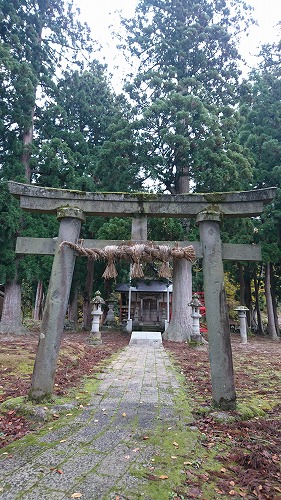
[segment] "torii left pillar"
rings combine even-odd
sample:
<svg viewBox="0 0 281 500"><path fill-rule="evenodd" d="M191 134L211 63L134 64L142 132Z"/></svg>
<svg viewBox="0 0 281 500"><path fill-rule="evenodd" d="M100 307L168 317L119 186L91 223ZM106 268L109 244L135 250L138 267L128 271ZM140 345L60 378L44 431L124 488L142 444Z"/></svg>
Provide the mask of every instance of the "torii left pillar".
<svg viewBox="0 0 281 500"><path fill-rule="evenodd" d="M75 261L75 254L73 250L66 246L60 249L59 245L63 241L68 241L76 244L80 234L81 222L85 220L83 211L79 209L66 207L58 210L57 217L60 222L59 232L46 301L39 340L38 349L35 362L29 398L35 401L50 398L53 390L58 355L62 336L72 280Z"/></svg>

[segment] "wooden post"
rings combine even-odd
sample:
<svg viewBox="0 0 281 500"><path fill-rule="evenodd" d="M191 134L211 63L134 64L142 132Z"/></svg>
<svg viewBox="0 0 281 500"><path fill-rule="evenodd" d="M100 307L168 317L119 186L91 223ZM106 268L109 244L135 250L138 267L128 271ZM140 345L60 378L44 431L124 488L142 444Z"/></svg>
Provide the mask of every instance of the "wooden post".
<svg viewBox="0 0 281 500"><path fill-rule="evenodd" d="M44 312L32 379L31 387L28 398L34 401L39 401L50 398L52 393L53 388L58 356L70 291L75 261L75 255L73 250L66 246L59 248L61 241L67 241L75 243L79 237L81 227L81 223L84 219L83 213L80 209L68 208L63 208L58 210L57 218L61 221L60 226L47 297Z"/></svg>

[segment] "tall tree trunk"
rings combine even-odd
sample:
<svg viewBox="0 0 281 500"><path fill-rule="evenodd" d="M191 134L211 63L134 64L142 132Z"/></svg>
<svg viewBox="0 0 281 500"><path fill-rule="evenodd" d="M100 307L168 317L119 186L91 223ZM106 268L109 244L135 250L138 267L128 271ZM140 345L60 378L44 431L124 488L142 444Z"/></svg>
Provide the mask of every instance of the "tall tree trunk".
<svg viewBox="0 0 281 500"><path fill-rule="evenodd" d="M242 262L238 262L238 267L239 285L240 303L241 305L245 305L245 290L244 271L244 266L240 263Z"/></svg>
<svg viewBox="0 0 281 500"><path fill-rule="evenodd" d="M173 265L173 287L172 310L172 315L171 320L167 329L164 333L163 338L178 342L190 341L192 333L192 328L191 307L187 305L192 301L192 264L183 258L182 260L174 260ZM176 183L176 194L182 194L190 192L190 182L189 167L185 166L182 170ZM184 220L182 225L189 229L189 220L186 225Z"/></svg>
<svg viewBox="0 0 281 500"><path fill-rule="evenodd" d="M190 191L190 178L189 171L188 167L185 167L178 180L178 185L176 186L176 190L178 194L182 194L189 193Z"/></svg>
<svg viewBox="0 0 281 500"><path fill-rule="evenodd" d="M87 262L87 272L85 288L84 294L83 311L83 328L86 330L91 330L92 321L91 312L91 303L93 288L94 266L94 262L92 259L88 259Z"/></svg>
<svg viewBox="0 0 281 500"><path fill-rule="evenodd" d="M256 270L255 268L254 274L254 278L255 298L255 306L257 325L257 333L260 334L264 334L264 330L262 321L261 316L260 306L259 301L259 284L257 276Z"/></svg>
<svg viewBox="0 0 281 500"><path fill-rule="evenodd" d="M270 339L272 340L276 340L279 338L278 337L275 324L275 319L274 315L273 304L271 290L271 282L270 280L271 276L270 263L265 264L265 288L266 304L267 308L268 324L268 334Z"/></svg>
<svg viewBox="0 0 281 500"><path fill-rule="evenodd" d="M78 320L78 287L75 287L75 288L70 301L68 311L68 320L73 323L75 328L77 328Z"/></svg>
<svg viewBox="0 0 281 500"><path fill-rule="evenodd" d="M247 320L248 328L251 328L252 324L252 315L253 311L252 300L251 279L251 272L249 268L249 266L247 266L247 268L244 273L245 291L245 304L248 309L247 314Z"/></svg>
<svg viewBox="0 0 281 500"><path fill-rule="evenodd" d="M178 260L174 260L173 267L173 292L172 313L172 317L168 327L163 336L164 339L167 339L172 341L181 342L189 341L192 333L192 328L191 307L187 305L192 301L192 287L190 286L192 283L192 266L190 262L185 259Z"/></svg>
<svg viewBox="0 0 281 500"><path fill-rule="evenodd" d="M31 153L33 138L34 115L35 113L35 97L34 100L34 106L31 112L31 125L23 134L23 147L22 162L24 166L25 170L25 176L27 183L31 184L31 170L30 165Z"/></svg>
<svg viewBox="0 0 281 500"><path fill-rule="evenodd" d="M3 312L1 320L0 331L12 333L26 333L26 329L22 326L21 303L21 286L17 281L17 277L18 261L16 261L16 277L14 281L5 285L5 293L7 304L6 306L4 298ZM27 183L31 183L31 175L30 164L31 152L33 137L33 132L35 108L36 90L36 86L34 89L34 101L32 109L30 111L30 125L23 133L22 139L23 143L23 152L21 160L24 167L25 177ZM16 296L12 296L13 292Z"/></svg>
<svg viewBox="0 0 281 500"><path fill-rule="evenodd" d="M16 278L11 282L6 283L5 287L5 291L2 314L0 325L0 332L7 334L14 334L19 335L27 333L27 330L23 327L22 323L21 302L21 287Z"/></svg>
<svg viewBox="0 0 281 500"><path fill-rule="evenodd" d="M39 320L40 318L40 313L42 308L43 292L43 285L42 281L38 281L36 294L34 310L33 317L34 320Z"/></svg>
<svg viewBox="0 0 281 500"><path fill-rule="evenodd" d="M273 307L274 316L275 324L276 331L278 336L280 336L280 331L278 317L277 303L275 289L275 282L273 268L273 264L271 264L270 267L270 271L271 291Z"/></svg>

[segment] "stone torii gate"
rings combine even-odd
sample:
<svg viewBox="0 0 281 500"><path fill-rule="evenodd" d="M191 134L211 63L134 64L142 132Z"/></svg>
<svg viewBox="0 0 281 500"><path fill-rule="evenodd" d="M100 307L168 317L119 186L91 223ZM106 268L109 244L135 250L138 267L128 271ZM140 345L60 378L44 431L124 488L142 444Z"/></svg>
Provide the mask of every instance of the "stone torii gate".
<svg viewBox="0 0 281 500"><path fill-rule="evenodd" d="M86 216L109 216L132 217L143 220L147 217L162 217L195 218L199 226L200 242L194 245L197 251L197 257L203 257L203 267L206 314L209 336L209 350L211 369L213 404L222 409L235 409L236 398L228 317L227 313L223 271L223 259L246 260L261 260L260 247L253 245L225 245L221 243L220 224L223 218L253 217L262 213L264 204L270 203L276 195L276 188L270 188L245 192L228 192L222 193L166 195L139 193L91 193L40 187L12 182L8 182L10 193L20 200L21 209L32 212L56 214L60 224L58 239L18 238L16 252L23 254L54 254L54 258L35 362L30 393L30 398L38 401L51 396L53 387L58 356L71 285L75 259L75 252L69 247L58 248L62 241L76 243L79 238L81 225ZM84 246L99 246L105 242L84 240Z"/></svg>

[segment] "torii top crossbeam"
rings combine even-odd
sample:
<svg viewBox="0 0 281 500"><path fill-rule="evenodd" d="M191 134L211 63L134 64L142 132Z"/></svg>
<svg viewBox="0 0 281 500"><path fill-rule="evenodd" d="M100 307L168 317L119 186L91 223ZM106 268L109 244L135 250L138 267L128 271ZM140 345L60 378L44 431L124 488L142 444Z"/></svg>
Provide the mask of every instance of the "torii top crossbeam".
<svg viewBox="0 0 281 500"><path fill-rule="evenodd" d="M56 213L60 207L74 207L82 210L85 215L96 216L110 216L114 214L121 217L134 215L156 217L193 218L203 211L214 211L223 213L227 217L247 217L256 216L262 213L264 204L270 203L276 195L276 188L268 188L248 191L232 192L182 194L176 195L144 193L95 193L72 190L48 188L18 183L9 181L9 192L19 199L21 208L27 211L46 213Z"/></svg>

